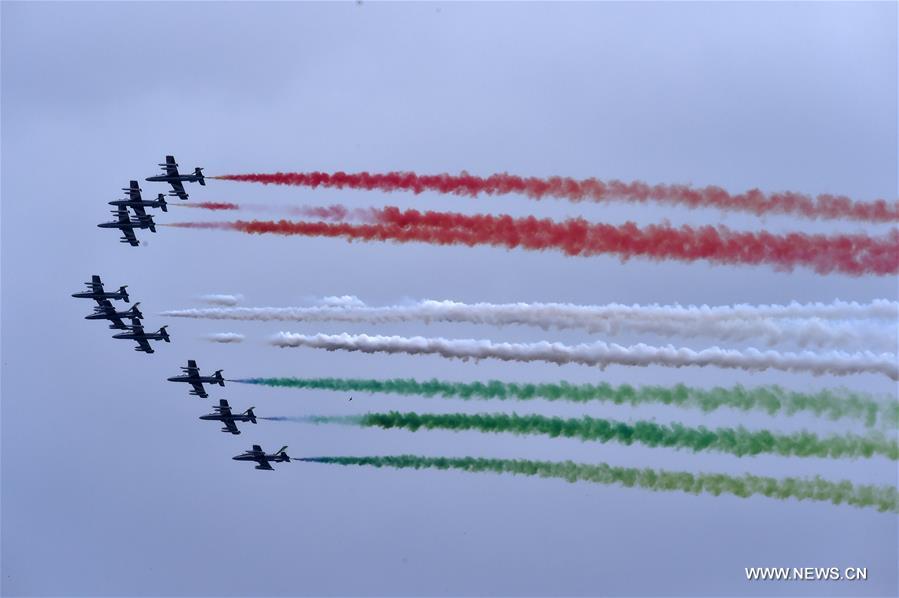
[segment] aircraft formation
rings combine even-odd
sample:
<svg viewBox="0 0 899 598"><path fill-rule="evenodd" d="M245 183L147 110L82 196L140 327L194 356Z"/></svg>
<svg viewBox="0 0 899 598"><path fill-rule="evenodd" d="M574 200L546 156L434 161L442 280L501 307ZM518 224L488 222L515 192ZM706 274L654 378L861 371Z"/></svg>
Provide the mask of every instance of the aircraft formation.
<svg viewBox="0 0 899 598"><path fill-rule="evenodd" d="M169 382L186 383L191 386L190 395L205 399L209 396L203 384L225 386L225 381L222 375L222 370L217 370L211 375L202 375L196 361L191 359L181 368L182 374L167 378ZM222 426L221 431L235 435L241 434L236 422L249 422L253 424L258 423L254 411L255 407L251 407L240 413L234 413L228 401L220 398L218 406L213 406L213 413L206 414L199 417L200 420L221 422ZM251 449L233 457L236 461L253 461L257 463L255 469L266 470L274 470L270 463L291 462L290 457L286 454L287 445L272 454L268 454L258 445L254 444Z"/></svg>
<svg viewBox="0 0 899 598"><path fill-rule="evenodd" d="M107 320L110 328L118 331L111 338L137 342L135 350L150 354L155 352L151 341L172 342L165 325L155 332L147 331L142 324L145 315L138 309L139 301L126 310L117 309L113 301L131 303L126 284L113 291L106 290L99 275L93 275L83 291L74 293L72 297L97 301L93 311L84 318L88 320ZM160 193L152 200L144 199L137 180L129 180L129 186L121 189L127 193L125 198L109 202L116 209L111 212L116 217L111 221L98 224L98 228L114 228L121 232L120 242L139 246L136 231L146 229L156 233L156 222L146 209L160 209L164 212L169 211L165 195ZM184 182L196 182L205 187L203 168L197 167L192 174L180 174L174 156L167 154L165 162L159 164L164 174L148 177L146 181L167 183L173 188L167 195L186 200L190 197L184 187ZM241 434L236 422L257 424L254 406L240 413L234 413L227 400L221 398L211 413L200 416L200 420L221 422L221 431L235 435ZM190 359L180 375L170 377L167 381L191 384L189 394L204 399L210 397L203 384L225 386L221 369L208 376L202 376L195 360ZM274 470L270 463L291 462L284 446L274 453L266 453L260 445L253 444L251 449L233 457L233 460L255 462L258 470Z"/></svg>
<svg viewBox="0 0 899 598"><path fill-rule="evenodd" d="M130 299L127 290L127 285L121 286L118 291L105 291L100 275L93 275L91 281L85 283L87 291L72 293L72 297L92 299L97 302L93 312L84 318L90 320L106 320L110 322L109 328L124 331L112 335L114 339L134 340L137 344L135 350L140 352L151 353L155 352L149 341L160 341L171 342L167 330L167 326L163 326L156 332L147 332L141 322L144 316L138 308L139 302L127 310L118 312L110 300L121 300L127 303ZM131 324L124 324L125 319L130 320Z"/></svg>
<svg viewBox="0 0 899 598"><path fill-rule="evenodd" d="M119 241L136 247L140 244L134 231L148 229L155 234L156 231L155 222L152 215L146 212L148 208L159 209L167 213L167 204L164 194L158 193L155 200L144 200L137 180L131 180L128 187L121 189L126 192L127 198L107 202L116 208L111 212L115 217L112 221L97 224L99 228L118 229L122 235ZM180 174L174 156L167 154L165 163L159 164L165 174L148 177L144 180L151 182L165 182L172 186L169 196L187 200L189 196L184 187L184 182L197 182L205 187L205 178L200 167L195 168L193 174ZM129 212L129 207L133 213Z"/></svg>

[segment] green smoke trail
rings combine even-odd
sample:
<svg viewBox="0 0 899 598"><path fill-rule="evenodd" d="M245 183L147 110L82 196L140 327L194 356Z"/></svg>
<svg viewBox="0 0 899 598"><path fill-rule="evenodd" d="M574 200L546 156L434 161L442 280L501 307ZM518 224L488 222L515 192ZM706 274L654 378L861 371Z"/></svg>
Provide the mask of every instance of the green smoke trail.
<svg viewBox="0 0 899 598"><path fill-rule="evenodd" d="M380 393L463 399L531 400L537 399L579 402L596 401L635 406L645 404L662 404L711 412L723 406L747 411L752 410L764 411L770 414L806 412L833 420L847 418L860 420L870 427L879 422L885 426L899 427L899 401L879 401L871 396L842 389L805 393L788 391L776 386L749 388L738 386L727 388L700 389L680 384L671 387L594 384L577 385L566 383L528 384L506 383L494 380L486 382L461 383L436 380L422 381L408 379L286 378L252 378L233 381L277 387L354 392Z"/></svg>
<svg viewBox="0 0 899 598"><path fill-rule="evenodd" d="M882 512L899 512L899 493L895 487L889 486L854 485L848 481L832 482L819 478L787 478L779 479L749 475L737 476L617 467L606 464L578 464L570 461L560 462L474 458L439 458L401 455L377 457L317 457L294 459L306 462L377 467L454 469L472 472L490 472L564 479L569 482L582 481L642 488L654 491L679 491L694 494L729 494L745 498L754 495L762 495L772 498L822 501L837 504L843 503L859 507L873 507Z"/></svg>
<svg viewBox="0 0 899 598"><path fill-rule="evenodd" d="M767 431L749 431L742 427L709 429L702 426L694 428L675 423L667 425L646 421L631 423L588 417L566 419L539 415L495 414L435 414L403 413L392 411L385 413L373 413L349 416L304 416L289 419L311 423L335 423L387 429L394 428L416 431L420 429L473 430L488 433L510 433L520 435L543 435L602 442L616 442L627 445L636 443L652 447L686 448L695 452L714 451L746 456L771 453L783 456L844 458L870 457L880 455L895 460L899 459L899 443L876 431L863 436L854 434L822 436L809 432L783 434Z"/></svg>

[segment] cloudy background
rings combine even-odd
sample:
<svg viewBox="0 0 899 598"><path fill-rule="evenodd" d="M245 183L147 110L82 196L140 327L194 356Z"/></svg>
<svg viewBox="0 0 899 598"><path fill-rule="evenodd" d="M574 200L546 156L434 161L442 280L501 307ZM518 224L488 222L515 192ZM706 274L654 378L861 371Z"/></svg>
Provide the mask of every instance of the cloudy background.
<svg viewBox="0 0 899 598"><path fill-rule="evenodd" d="M229 385L202 401L166 381L189 358L231 376L438 377L446 379L716 385L777 383L798 391L843 386L896 398L896 384L871 374L844 378L699 369L631 368L446 361L438 357L373 356L265 346L272 332L359 332L516 340L587 341L587 333L453 325L252 324L163 319L157 312L195 305L203 293L243 293L245 305L300 305L322 295L356 295L372 305L412 299L715 304L897 299L896 279L647 261L475 248L360 243L161 228L137 249L117 243L115 231L95 229L128 179L149 177L168 152L187 170L202 165L208 174L289 170L410 170L616 178L851 195L860 199L897 197L896 4L436 4L2 3L2 593L16 595L896 595L897 517L871 510L814 503L661 493L543 479L433 471L381 470L292 463L264 473L229 458L257 442L270 451L286 443L292 456L412 454L545 459L762 475L818 475L863 483L896 484L895 462L746 458L532 437L370 430L261 421L233 437L198 419L219 397L263 415L347 414L389 409L450 412L507 411L768 427L767 417L723 411L707 418L681 410L531 403L518 405L324 393ZM208 187L188 186L192 201L408 207L620 222L725 223L732 228L879 233L886 227L617 204L591 205L510 197L480 199L278 188L209 180ZM167 322L173 341L147 356L110 337L104 323L84 321L92 302L68 297L95 273L112 289L126 283L154 330ZM868 582L745 582L746 566L861 566L869 569ZM847 426L796 417L775 422L779 429L845 430ZM222 217L173 207L158 222ZM216 345L202 338L216 332L242 332L242 344ZM669 339L620 335L615 341L663 344ZM167 187L141 182L148 197Z"/></svg>

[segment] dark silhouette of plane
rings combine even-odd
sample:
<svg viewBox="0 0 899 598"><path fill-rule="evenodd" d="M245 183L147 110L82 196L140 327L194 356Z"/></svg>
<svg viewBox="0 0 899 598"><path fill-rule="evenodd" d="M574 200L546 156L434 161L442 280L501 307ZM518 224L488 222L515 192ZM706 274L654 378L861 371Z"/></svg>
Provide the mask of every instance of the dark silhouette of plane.
<svg viewBox="0 0 899 598"><path fill-rule="evenodd" d="M284 446L273 454L266 454L259 445L253 444L251 450L245 451L241 454L233 457L232 460L243 461L254 461L258 463L254 469L267 470L273 470L270 464L272 462L290 462L291 460L286 452L287 446Z"/></svg>
<svg viewBox="0 0 899 598"><path fill-rule="evenodd" d="M134 230L137 229L149 229L155 233L155 223L151 215L145 213L142 217L129 218L128 210L123 206L118 206L116 211L111 212L118 218L110 222L101 223L96 226L103 228L115 228L119 229L123 236L120 238L120 242L126 242L133 246L139 245Z"/></svg>
<svg viewBox="0 0 899 598"><path fill-rule="evenodd" d="M145 208L160 208L163 212L167 212L167 204L162 193L158 194L156 200L142 200L141 191L136 180L130 180L130 188L123 188L122 190L127 192L129 198L108 202L110 205L128 207L132 208L138 217L146 216Z"/></svg>
<svg viewBox="0 0 899 598"><path fill-rule="evenodd" d="M130 331L125 333L114 334L113 338L117 339L132 340L136 341L138 345L134 350L153 354L154 350L149 343L150 340L163 340L168 343L170 338L166 330L167 326L163 326L156 332L146 332L140 322L136 317L131 319L132 324L125 327Z"/></svg>
<svg viewBox="0 0 899 598"><path fill-rule="evenodd" d="M205 178L200 167L195 168L193 174L179 174L178 170L178 166L173 156L167 154L165 163L158 165L163 168L165 174L149 177L145 179L146 181L157 182L168 182L172 187L174 191L169 192L169 196L176 196L183 200L187 200L189 196L184 189L183 182L198 182L205 187Z"/></svg>
<svg viewBox="0 0 899 598"><path fill-rule="evenodd" d="M112 323L108 326L112 329L128 329L128 326L123 323L122 318L131 318L142 319L143 315L138 308L139 302L135 303L130 309L120 312L115 309L111 302L106 299L98 299L98 305L94 309L94 313L84 317L85 319L92 320L108 320Z"/></svg>
<svg viewBox="0 0 899 598"><path fill-rule="evenodd" d="M202 383L217 384L224 387L224 380L221 374L222 370L218 370L211 376L201 376L195 360L188 360L187 367L180 367L184 374L178 376L170 377L166 380L174 382L183 382L191 384L193 387L189 394L204 398L208 397Z"/></svg>
<svg viewBox="0 0 899 598"><path fill-rule="evenodd" d="M103 287L101 279L99 275L93 275L91 282L83 283L88 287L89 291L85 292L74 293L70 296L77 298L95 299L98 303L102 300L124 300L126 303L130 301L129 296L126 290L127 285L121 286L118 291L106 292Z"/></svg>
<svg viewBox="0 0 899 598"><path fill-rule="evenodd" d="M235 423L236 421L257 423L256 417L253 411L254 407L251 407L241 414L233 414L227 400L220 399L218 406L214 406L214 413L200 416L199 419L204 420L221 421L223 425L222 432L229 432L236 435L241 433Z"/></svg>

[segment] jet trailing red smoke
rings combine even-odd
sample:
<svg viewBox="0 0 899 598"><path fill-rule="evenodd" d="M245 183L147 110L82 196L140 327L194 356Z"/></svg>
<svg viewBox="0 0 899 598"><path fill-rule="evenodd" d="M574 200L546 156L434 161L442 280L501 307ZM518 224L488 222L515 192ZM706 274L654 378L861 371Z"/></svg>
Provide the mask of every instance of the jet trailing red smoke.
<svg viewBox="0 0 899 598"><path fill-rule="evenodd" d="M487 245L534 250L557 250L571 256L616 255L625 260L634 257L644 257L656 260L707 261L727 265L768 264L784 272L803 265L821 274L837 272L856 276L866 274L893 275L899 272L899 231L893 230L888 235L876 238L863 235L810 235L799 233L737 232L722 226L678 227L651 225L642 228L631 222L621 225L593 224L579 218L558 222L546 219L436 212L422 212L388 207L369 212L375 224L359 224L294 221L238 221L227 223L179 223L172 226L239 230L248 233L335 237L351 240L409 242L422 242L441 245Z"/></svg>
<svg viewBox="0 0 899 598"><path fill-rule="evenodd" d="M522 194L534 199L552 197L570 200L599 202L619 200L640 203L651 201L685 206L691 208L704 207L753 213L757 215L782 214L811 218L842 219L873 222L899 222L899 201L879 199L868 202L857 201L845 196L825 194L814 196L793 192L767 193L754 189L735 195L718 186L696 187L680 184L650 184L639 181L625 182L616 180L578 179L563 177L522 177L503 173L481 178L464 172L460 174L420 175L412 172L352 173L297 172L266 174L234 174L215 177L225 180L326 188L392 191L435 192L464 196Z"/></svg>

